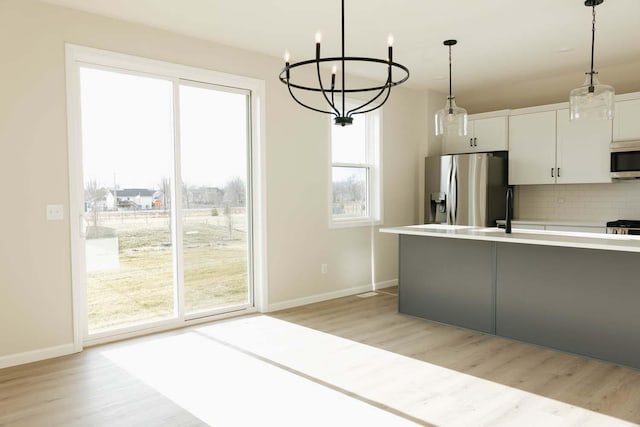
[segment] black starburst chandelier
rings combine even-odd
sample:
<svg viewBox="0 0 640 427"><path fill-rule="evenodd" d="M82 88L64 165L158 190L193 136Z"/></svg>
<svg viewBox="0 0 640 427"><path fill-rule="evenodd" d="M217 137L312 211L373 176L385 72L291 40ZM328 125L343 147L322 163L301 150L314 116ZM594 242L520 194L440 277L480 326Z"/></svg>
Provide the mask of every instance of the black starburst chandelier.
<svg viewBox="0 0 640 427"><path fill-rule="evenodd" d="M334 115L334 124L343 126L352 124L354 115L366 113L381 107L388 99L392 88L406 81L409 77L409 71L407 67L393 61L393 38L389 36L388 59L361 57L345 56L345 20L344 16L345 2L342 0L341 57L321 57L321 42L319 34L316 35L316 43L315 58L294 63L289 62L288 54L285 55L285 66L280 73L279 78L282 83L286 84L292 98L300 105L308 109L321 113ZM345 74L348 64L362 64L371 63L384 65L386 69L386 81L378 86L366 87L347 87ZM313 86L295 82L292 77L295 69L302 67L315 67L317 76L317 85ZM296 95L296 91L316 92L321 94L327 106L323 109L306 104ZM346 95L356 93L370 93L368 100L350 109L346 108ZM329 85L323 80L321 67L322 63L333 63ZM336 87L336 76L338 69L340 63L340 85ZM401 76L394 80L394 71Z"/></svg>

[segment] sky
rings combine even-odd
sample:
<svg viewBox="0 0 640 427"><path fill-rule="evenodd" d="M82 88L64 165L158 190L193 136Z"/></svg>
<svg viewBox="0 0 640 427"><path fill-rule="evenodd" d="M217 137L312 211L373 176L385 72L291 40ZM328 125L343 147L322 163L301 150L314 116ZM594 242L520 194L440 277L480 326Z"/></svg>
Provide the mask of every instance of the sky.
<svg viewBox="0 0 640 427"><path fill-rule="evenodd" d="M126 188L141 188L158 189L163 178L172 176L174 141L173 82L168 80L86 67L81 67L81 102L84 182L96 179L99 186ZM246 181L247 167L248 95L224 91L215 86L182 82L179 87L179 121L183 181L190 186L222 187L235 176Z"/></svg>

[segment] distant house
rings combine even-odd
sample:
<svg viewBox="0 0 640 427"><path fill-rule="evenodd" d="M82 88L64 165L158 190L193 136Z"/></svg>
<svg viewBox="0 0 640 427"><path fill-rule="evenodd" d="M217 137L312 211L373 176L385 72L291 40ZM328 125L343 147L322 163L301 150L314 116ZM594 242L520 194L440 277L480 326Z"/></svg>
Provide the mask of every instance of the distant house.
<svg viewBox="0 0 640 427"><path fill-rule="evenodd" d="M85 210L90 211L101 211L114 210L116 201L112 191L106 188L102 188L93 192L85 191Z"/></svg>
<svg viewBox="0 0 640 427"><path fill-rule="evenodd" d="M147 209L151 209L153 205L153 201L155 190L140 188L128 188L126 189L116 190L117 207L122 208Z"/></svg>

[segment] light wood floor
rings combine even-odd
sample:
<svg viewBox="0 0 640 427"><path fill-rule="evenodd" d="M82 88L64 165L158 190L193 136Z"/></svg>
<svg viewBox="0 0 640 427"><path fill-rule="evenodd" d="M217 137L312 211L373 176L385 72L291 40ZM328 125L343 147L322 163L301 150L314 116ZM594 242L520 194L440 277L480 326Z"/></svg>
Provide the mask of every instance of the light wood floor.
<svg viewBox="0 0 640 427"><path fill-rule="evenodd" d="M81 354L0 370L0 426L192 426L209 425L232 426L411 426L609 426L640 425L640 371L397 314L397 299L392 288L370 298L348 297L264 315L247 316L87 349Z"/></svg>

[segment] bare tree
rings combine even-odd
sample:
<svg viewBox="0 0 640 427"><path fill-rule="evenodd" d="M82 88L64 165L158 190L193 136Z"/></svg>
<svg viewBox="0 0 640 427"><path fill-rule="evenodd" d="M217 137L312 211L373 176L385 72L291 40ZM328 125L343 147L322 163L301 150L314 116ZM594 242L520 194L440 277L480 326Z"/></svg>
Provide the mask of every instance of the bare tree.
<svg viewBox="0 0 640 427"><path fill-rule="evenodd" d="M186 209L190 209L193 196L189 186L186 182L182 182L182 195L183 207L186 207Z"/></svg>
<svg viewBox="0 0 640 427"><path fill-rule="evenodd" d="M166 212L168 206L171 202L171 182L170 178L166 176L162 178L159 188L162 194L162 202L163 208Z"/></svg>
<svg viewBox="0 0 640 427"><path fill-rule="evenodd" d="M246 206L246 184L240 177L236 177L227 182L224 189L224 199L225 205L236 207L242 207Z"/></svg>
<svg viewBox="0 0 640 427"><path fill-rule="evenodd" d="M223 212L227 220L228 231L229 235L229 240L233 239L232 238L233 232L233 221L231 209L228 203L225 203Z"/></svg>
<svg viewBox="0 0 640 427"><path fill-rule="evenodd" d="M104 199L107 194L107 190L103 187L99 187L95 179L90 179L87 183L85 189L85 200L91 210L91 217L93 222L93 226L96 231L99 224L101 206L100 202L104 200Z"/></svg>

